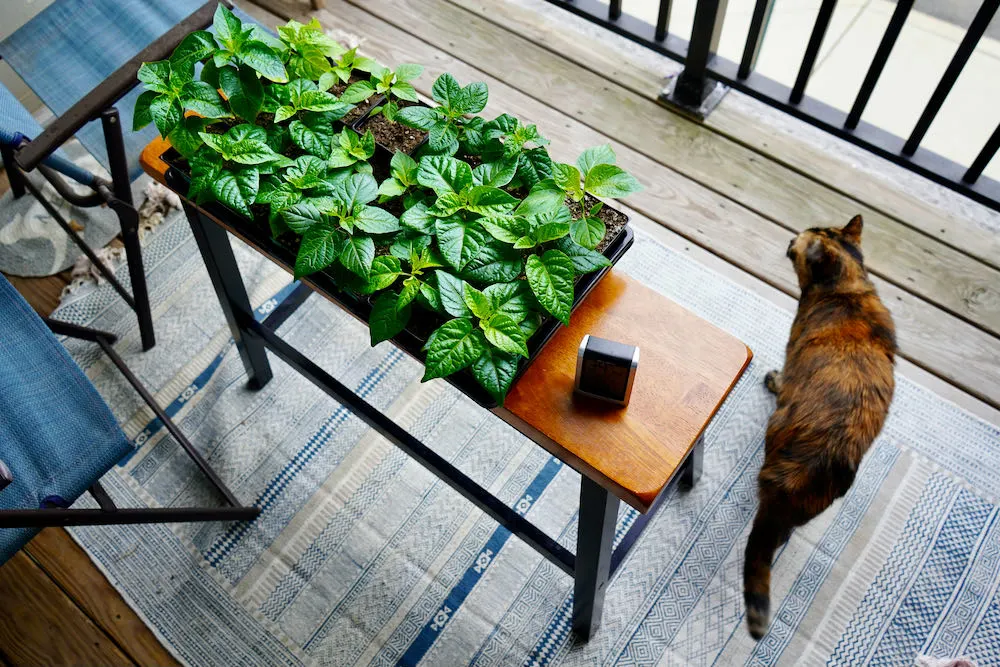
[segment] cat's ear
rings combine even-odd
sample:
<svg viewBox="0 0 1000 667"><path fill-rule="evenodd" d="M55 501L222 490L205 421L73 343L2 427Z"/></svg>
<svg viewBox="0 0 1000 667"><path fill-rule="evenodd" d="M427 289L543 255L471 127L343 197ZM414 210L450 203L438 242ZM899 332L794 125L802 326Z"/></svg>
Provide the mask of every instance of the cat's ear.
<svg viewBox="0 0 1000 667"><path fill-rule="evenodd" d="M860 245L863 225L863 219L861 215L855 215L846 226L842 228L841 232L847 240L856 245Z"/></svg>
<svg viewBox="0 0 1000 667"><path fill-rule="evenodd" d="M841 266L839 255L828 248L821 238L817 237L811 240L806 249L805 256L806 264L809 268L813 282L825 282L833 280L839 277Z"/></svg>

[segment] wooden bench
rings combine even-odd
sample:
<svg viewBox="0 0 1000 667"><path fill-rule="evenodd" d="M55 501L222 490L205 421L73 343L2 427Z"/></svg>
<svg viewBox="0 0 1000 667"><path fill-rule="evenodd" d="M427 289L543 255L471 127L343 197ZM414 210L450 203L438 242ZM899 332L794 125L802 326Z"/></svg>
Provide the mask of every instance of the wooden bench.
<svg viewBox="0 0 1000 667"><path fill-rule="evenodd" d="M290 308L278 308L263 324L255 321L226 233L232 233L291 273L289 263L278 258L262 237L247 233L251 225L238 229L220 220L215 205L197 206L184 199L185 210L253 387L261 387L272 377L265 350L270 350L575 579L573 628L586 639L599 624L606 585L673 484L691 487L700 476L705 428L748 365L753 354L741 341L618 271L611 271L574 312L570 325L559 330L511 390L504 405L492 412L582 475L577 549L574 555L284 342L273 329L313 291L338 304L330 292L307 278L292 296ZM641 347L641 359L628 408L622 409L572 394L578 346L586 333ZM148 144L141 157L143 168L156 180L169 187L168 166L160 157L170 146L161 139ZM641 512L615 550L614 539L620 499Z"/></svg>

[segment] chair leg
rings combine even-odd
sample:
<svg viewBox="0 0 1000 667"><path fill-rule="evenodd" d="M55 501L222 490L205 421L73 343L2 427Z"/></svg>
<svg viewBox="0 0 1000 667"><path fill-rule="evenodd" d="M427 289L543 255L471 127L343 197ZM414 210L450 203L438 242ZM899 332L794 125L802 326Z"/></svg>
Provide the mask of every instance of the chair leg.
<svg viewBox="0 0 1000 667"><path fill-rule="evenodd" d="M25 194L25 188L23 182L23 175L20 171L15 162L13 148L5 143L0 143L0 154L2 154L2 162L9 181L12 194L15 199L19 198Z"/></svg>
<svg viewBox="0 0 1000 667"><path fill-rule="evenodd" d="M120 119L116 108L112 107L102 112L101 117L115 197L118 200L109 203L119 217L130 277L133 296L143 349L149 351L155 344L155 338L150 305L138 234L139 219L133 201Z"/></svg>

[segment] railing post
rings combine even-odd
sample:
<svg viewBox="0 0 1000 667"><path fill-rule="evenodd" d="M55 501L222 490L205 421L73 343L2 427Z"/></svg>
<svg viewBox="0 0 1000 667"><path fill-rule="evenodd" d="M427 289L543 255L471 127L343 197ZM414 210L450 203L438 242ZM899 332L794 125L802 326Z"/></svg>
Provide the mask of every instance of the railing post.
<svg viewBox="0 0 1000 667"><path fill-rule="evenodd" d="M691 37L684 69L660 98L665 101L703 119L719 102L727 89L724 85L708 78L708 64L715 56L717 50L726 12L727 0L698 0L696 7Z"/></svg>

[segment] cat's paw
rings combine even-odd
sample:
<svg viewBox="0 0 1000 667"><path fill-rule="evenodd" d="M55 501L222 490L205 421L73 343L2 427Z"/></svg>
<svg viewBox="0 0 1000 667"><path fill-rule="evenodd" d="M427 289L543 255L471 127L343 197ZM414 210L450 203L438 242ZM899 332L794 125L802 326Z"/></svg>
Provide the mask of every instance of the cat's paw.
<svg viewBox="0 0 1000 667"><path fill-rule="evenodd" d="M777 394L780 390L782 377L781 376L781 372L777 370L772 370L765 375L764 382L766 388L773 394Z"/></svg>

